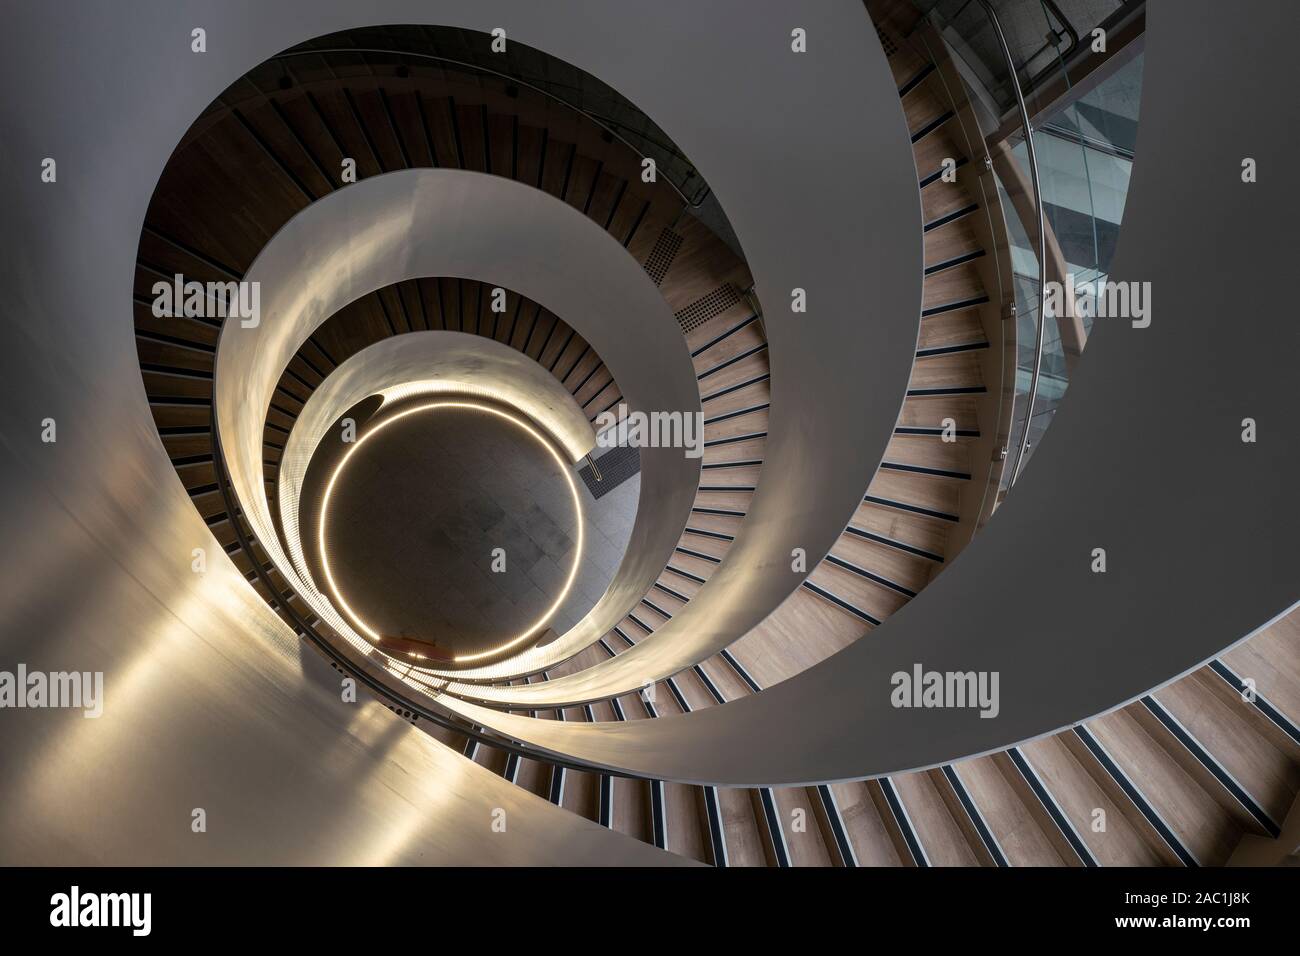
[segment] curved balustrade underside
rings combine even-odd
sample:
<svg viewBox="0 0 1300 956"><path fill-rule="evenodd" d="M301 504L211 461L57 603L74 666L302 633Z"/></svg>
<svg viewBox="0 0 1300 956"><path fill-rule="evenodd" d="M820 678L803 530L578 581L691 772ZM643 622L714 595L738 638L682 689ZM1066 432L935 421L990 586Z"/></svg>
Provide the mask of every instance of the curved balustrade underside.
<svg viewBox="0 0 1300 956"><path fill-rule="evenodd" d="M0 841L12 861L41 860L51 846L77 847L85 859L133 862L641 862L670 859L524 795L371 706L340 703L337 682L223 559L168 464L144 402L128 311L135 240L158 170L189 121L231 77L304 36L372 20L415 21L430 15L426 3L323 4L301 9L246 3L203 9L211 50L197 58L186 43L194 15L157 2L130 24L97 7L54 25L27 7L11 14L12 55L0 60L3 81L31 95L2 115L12 156L61 156L58 184L6 176L3 322L16 333L0 356L7 405L0 533L26 545L1 559L6 656L33 669L105 671L105 715L85 721L77 711L15 710L0 743L2 764ZM1153 326L1141 330L1101 319L1055 426L994 522L937 581L874 634L811 670L753 697L683 716L605 726L536 721L445 700L488 725L593 763L683 780L760 783L837 779L927 765L1039 735L1130 700L1243 638L1295 603L1298 559L1285 533L1300 450L1290 433L1295 335L1273 312L1286 298L1287 238L1258 228L1290 200L1282 175L1240 183L1243 151L1265 171L1285 168L1291 130L1252 117L1285 114L1286 63L1256 56L1258 34L1283 35L1287 23L1271 10L1234 23L1203 2L1150 7L1142 149L1112 279L1153 282ZM898 102L860 9L800 10L812 44L806 67L792 69L782 11L670 3L646 10L620 5L519 7L507 18L514 36L585 66L648 109L698 163L726 205L770 310L774 392L769 461L839 436L833 456L766 477L749 519L769 546L787 530L832 528L841 516L816 508L864 488L894 422L915 339L917 272L907 267L917 220L915 191L878 186L914 181L904 140L894 144ZM1000 716L889 707L889 674L919 663L928 669L1000 671ZM1215 269L1188 283L1185 265L1203 251L1204 223L1216 224ZM201 805L223 826L221 839L198 840L188 831L188 808ZM444 4L438 16L480 30L495 26L477 6ZM794 393L817 386L826 405L816 419L796 418ZM506 806L514 839L494 845L485 812ZM798 486L809 501L793 516L762 511ZM808 288L811 313L796 317L782 308L792 287ZM877 298L879 317L851 312L864 284ZM60 72L70 59L100 84L70 84ZM37 440L42 418L58 421L57 443ZM1259 422L1259 442L1240 442L1244 417ZM770 554L769 576L788 576L786 554ZM1107 574L1089 572L1095 547L1107 549ZM211 551L205 574L193 571L193 548ZM625 31L637 45L607 42Z"/></svg>
<svg viewBox="0 0 1300 956"><path fill-rule="evenodd" d="M358 352L340 364L312 394L294 424L282 454L277 491L281 530L291 559L300 574L316 586L306 561L299 521L300 496L309 465L327 431L349 409L366 398L382 395L385 402L405 400L414 396L474 395L506 403L543 428L564 450L571 461L578 461L594 447L595 435L591 425L568 391L536 361L506 345L478 335L442 330L409 333L384 339Z"/></svg>
<svg viewBox="0 0 1300 956"><path fill-rule="evenodd" d="M699 396L688 353L666 304L642 269L608 233L572 207L540 191L503 178L456 170L419 169L374 176L316 202L293 219L267 244L245 277L261 286L262 318L256 329L227 322L218 347L215 378L216 420L234 491L271 560L314 610L357 649L367 646L333 609L327 598L288 561L276 538L262 476L262 415L287 362L318 326L353 300L396 282L425 275L448 275L501 283L566 318L605 360L631 408L699 412ZM643 449L643 491L627 554L604 597L580 625L556 643L579 649L609 631L652 585L673 552L698 486L699 461L686 458L678 448Z"/></svg>
<svg viewBox="0 0 1300 956"><path fill-rule="evenodd" d="M587 418L558 380L530 357L500 342L473 334L447 330L409 332L381 340L343 361L310 396L295 422L281 459L288 478L291 461L297 463L287 484L282 477L279 491L283 507L285 491L300 492L302 472L326 429L348 408L367 397L405 386L399 397L450 392L490 396L523 412L544 429L576 463L595 446L595 434Z"/></svg>
<svg viewBox="0 0 1300 956"><path fill-rule="evenodd" d="M215 4L183 11L161 1L138 4L129 22L113 9L91 7L56 25L32 5L11 11L3 80L30 95L2 107L11 155L60 158L58 184L6 177L5 327L24 330L0 356L10 416L3 431L4 532L31 545L4 557L5 650L33 668L103 670L107 675L105 716L94 722L75 713L25 711L0 742L5 765L26 770L4 776L3 844L25 860L74 833L86 857L135 860L127 847L153 845L158 861L377 861L375 845L396 847L383 859L492 862L589 862L596 840L605 862L639 862L659 856L606 831L559 816L546 802L496 792L508 785L436 772L440 746L401 722L387 720L376 743L362 713L338 701L337 678L318 663L220 555L165 457L141 390L130 312L133 254L150 195L172 146L215 95L252 65L310 36L373 22L422 22L435 14L426 3ZM853 6L799 11L825 55L792 70L785 13L744 4L538 5L521 1L507 4L444 3L435 12L441 22L487 32L504 20L513 36L601 76L656 118L702 169L741 235L761 300L775 304L765 322L774 357L772 447L798 450L840 438L822 472L773 475L776 501L804 490L807 502L841 502L842 508L803 507L797 516L766 513L767 480L751 515L776 528L817 527L803 545L815 559L838 535L887 442L910 370L919 300L919 240L915 189L879 190L876 182L913 182L906 140L895 131L898 103L870 24ZM226 821L223 841L158 837L158 823L203 801ZM538 835L487 853L469 818L491 804L515 807L511 832ZM783 397L816 384L823 406L815 418L781 411ZM27 424L50 416L60 424L56 445L33 441ZM89 791L116 827L92 827L80 797ZM794 316L784 306L795 287L809 289L810 313ZM192 54L188 39L197 17L209 33L208 53ZM101 82L69 84L62 70L69 61ZM865 283L877 305L866 317L855 307ZM210 553L206 575L192 571L194 547ZM402 768L428 763L426 787ZM347 816L347 840L322 840Z"/></svg>
<svg viewBox="0 0 1300 956"><path fill-rule="evenodd" d="M879 629L826 661L755 696L682 716L602 726L546 723L444 700L476 721L544 749L605 767L682 781L756 785L844 779L926 767L1035 738L1119 706L1186 673L1285 614L1300 596L1300 557L1284 528L1292 512L1300 446L1292 433L1294 330L1274 314L1288 298L1289 245L1281 222L1272 236L1258 226L1289 201L1286 181L1241 183L1241 144L1282 161L1289 134L1278 127L1261 128L1238 103L1276 104L1287 85L1283 63L1247 65L1257 23L1238 22L1207 38L1194 25L1213 17L1208 3L1201 19L1169 6L1152 10L1143 101L1142 160L1136 166L1111 280L1151 282L1154 306L1151 327L1138 330L1122 319L1099 319L1064 406L1013 494L950 569ZM890 705L891 675L920 663L927 670L1000 672L1000 714L983 720L975 709L896 709ZM1215 269L1190 284L1185 269L1201 247L1204 223L1216 223ZM1241 441L1243 418L1254 418L1262 431L1256 444ZM1107 573L1092 574L1093 548L1107 550Z"/></svg>

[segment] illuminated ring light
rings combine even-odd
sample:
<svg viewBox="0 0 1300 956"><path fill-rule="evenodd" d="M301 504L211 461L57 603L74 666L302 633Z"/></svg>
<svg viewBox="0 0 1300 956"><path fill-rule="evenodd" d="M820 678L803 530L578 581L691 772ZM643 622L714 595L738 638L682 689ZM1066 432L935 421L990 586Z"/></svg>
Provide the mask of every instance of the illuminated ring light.
<svg viewBox="0 0 1300 956"><path fill-rule="evenodd" d="M303 483L313 455L333 422L349 408L368 398L380 397L380 408L368 418L379 421L390 409L443 398L477 399L513 409L546 433L575 464L597 443L589 420L555 378L530 359L502 343L455 331L440 330L408 333L372 344L344 361L313 392L295 422L281 455L278 484L281 531L290 561L304 583L320 594L320 600L328 604L305 557L311 533L299 527L299 505ZM508 666L517 656L475 667L448 669L429 667L438 677L475 673L481 668ZM468 348L475 356L473 376L463 368L452 374ZM566 422L553 405L571 403L572 421ZM372 374L359 375L357 366L371 365ZM538 402L540 394L550 391L554 399ZM385 366L392 374L382 373L373 366ZM495 354L498 360L483 364Z"/></svg>
<svg viewBox="0 0 1300 956"><path fill-rule="evenodd" d="M413 414L440 408L472 409L489 413L512 423L528 434L548 452L564 477L570 493L577 524L577 540L572 563L567 576L556 598L540 617L521 633L496 648L472 654L455 655L452 663L468 663L499 655L526 642L546 626L566 599L576 578L584 547L585 531L581 501L576 484L568 466L547 437L521 418L489 405L463 400L438 400L403 410L381 421L357 439L336 466L326 486L321 500L317 544L326 585L335 604L366 637L378 645L383 637L367 624L342 596L333 575L326 546L329 504L335 485L351 458L371 438L393 423Z"/></svg>

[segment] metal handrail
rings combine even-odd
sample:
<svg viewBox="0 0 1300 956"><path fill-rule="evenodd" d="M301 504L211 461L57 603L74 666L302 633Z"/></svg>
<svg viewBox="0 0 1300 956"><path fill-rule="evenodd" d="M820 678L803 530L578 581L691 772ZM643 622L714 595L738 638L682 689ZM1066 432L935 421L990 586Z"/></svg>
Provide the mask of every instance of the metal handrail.
<svg viewBox="0 0 1300 956"><path fill-rule="evenodd" d="M1033 413L1041 372L1045 329L1046 279L1045 219L1032 129L1019 77L999 19L990 0L979 0L993 27L1008 67L1021 118L1029 162L1034 199L1038 222L1039 304L1034 363L1022 435L1013 462L1008 487L1013 486L1018 477L1028 445Z"/></svg>
<svg viewBox="0 0 1300 956"><path fill-rule="evenodd" d="M278 60L293 57L326 54L362 54L366 53L423 59L442 63L454 67L487 74L535 92L583 116L639 156L644 156L644 151L633 144L599 117L554 93L514 76L473 63L439 55L411 51L368 47L327 47L285 51L272 58ZM706 181L694 197L688 197L670 176L665 176L665 180L689 208L699 208L711 190ZM653 144L694 171L694 165L677 149L657 142Z"/></svg>

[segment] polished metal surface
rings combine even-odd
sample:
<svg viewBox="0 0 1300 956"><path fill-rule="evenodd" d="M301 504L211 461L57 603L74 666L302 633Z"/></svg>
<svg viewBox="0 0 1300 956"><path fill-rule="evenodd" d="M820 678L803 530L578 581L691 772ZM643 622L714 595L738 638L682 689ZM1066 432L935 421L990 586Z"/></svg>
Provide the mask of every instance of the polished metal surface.
<svg viewBox="0 0 1300 956"><path fill-rule="evenodd" d="M1295 435L1294 356L1300 337L1278 304L1288 301L1293 242L1275 211L1295 204L1286 177L1241 182L1242 142L1257 156L1287 156L1295 134L1286 124L1259 125L1255 116L1284 114L1290 64L1256 57L1257 36L1282 32L1290 12L1284 3L1261 9L1256 19L1225 22L1208 0L1192 4L1152 4L1149 13L1139 161L1135 165L1112 281L1151 282L1151 325L1139 329L1123 318L1099 318L1066 400L1024 476L988 526L926 590L864 639L795 677L738 701L684 715L602 726L540 721L455 703L470 718L537 746L602 766L676 780L734 785L796 784L892 773L932 766L1040 737L1121 706L1195 669L1296 607L1300 589L1300 553L1295 546L1294 477L1300 470L1300 444ZM906 709L891 706L891 676L921 663L927 670L999 673L1000 701L996 719L962 708ZM1185 264L1203 255L1207 224L1213 226L1215 269L1188 283ZM1259 424L1258 441L1242 442L1243 418ZM1107 572L1091 571L1096 547L1107 552Z"/></svg>
<svg viewBox="0 0 1300 956"><path fill-rule="evenodd" d="M94 369L131 371L126 349L99 367L85 354L88 375L79 394L58 388L30 393L34 408L58 420L57 442L42 445L37 430L6 424L3 434L3 507L0 530L9 542L0 576L0 605L5 608L0 669L103 673L102 716L87 719L79 709L6 709L0 712L0 863L87 864L650 864L684 862L558 809L458 755L374 702L345 703L339 676L295 638L228 562L179 485L146 422L132 422L137 402L95 405L103 384ZM7 382L20 381L13 352L4 351L0 360ZM508 836L492 830L495 808L504 809ZM6 308L6 330L22 329L18 313ZM206 832L192 830L196 810L204 813ZM67 352L50 352L51 369Z"/></svg>
<svg viewBox="0 0 1300 956"><path fill-rule="evenodd" d="M762 482L725 564L678 619L627 654L548 689L521 690L518 701L589 699L625 692L697 661L737 638L765 617L804 580L783 557L803 548L813 566L832 546L860 502L897 418L916 342L921 280L920 209L915 189L875 190L871 182L914 182L915 171L888 69L869 24L851 7L820 8L804 13L800 26L822 38L815 70L798 70L782 12L744 7L744 17L715 4L704 15L689 4L672 4L652 15L617 4L585 17L582 30L557 37L554 25L566 7L516 11L510 19L530 27L519 36L604 78L657 119L704 172L737 229L763 302L772 366L772 402ZM609 53L602 40L612 29L654 46L658 36L692 67L666 74L661 64ZM547 658L517 662L523 670L559 660L600 635L549 646ZM688 39L664 27L675 8L698 27ZM795 314L788 304L796 287L809 293L809 312ZM722 137L712 118L719 109L737 118ZM706 38L710 31L731 37L725 56ZM439 10L445 22L457 22L461 13L451 5ZM798 142L801 149L772 151L776 143ZM710 85L711 97L699 98L696 81ZM635 536L628 553L640 555ZM509 676L498 669L482 676Z"/></svg>
<svg viewBox="0 0 1300 956"><path fill-rule="evenodd" d="M450 393L483 395L521 411L546 431L563 449L573 463L582 460L595 445L596 435L585 414L558 380L532 358L505 344L482 336L447 330L411 332L381 340L344 360L313 392L296 419L282 459L282 468L289 468L295 449L309 458L325 429L352 405L369 396L384 393L389 400L405 399L415 395ZM282 480L281 505L285 501Z"/></svg>
<svg viewBox="0 0 1300 956"><path fill-rule="evenodd" d="M267 4L254 0L180 4L141 0L127 17L117 5L84 5L73 17L51 18L45 4L14 4L8 9L0 79L25 93L0 105L9 173L0 183L8 224L3 236L0 373L7 413L0 427L4 496L0 524L11 546L0 560L4 659L34 668L105 671L105 714L96 721L63 711L6 712L0 746L0 847L5 861L298 862L642 862L669 858L519 793L385 712L378 743L358 711L338 701L337 675L321 668L227 561L177 480L152 423L139 375L131 315L135 249L150 197L170 150L214 96L250 67L311 36L372 23L437 21L486 32L504 21L513 36L604 78L657 119L702 169L736 226L764 303L774 373L768 458L807 464L767 474L734 555L742 568L715 589L736 594L720 633L739 633L758 615L747 575L770 597L789 591L788 549L824 554L846 523L890 436L910 369L919 305L920 246L914 173L882 53L861 10L850 4L799 10L816 54L792 54L788 10L741 3L607 4L390 0ZM482 811L497 805L512 811L509 839L482 828ZM808 289L810 313L793 315L785 305L795 287ZM40 160L58 159L57 182L40 182ZM208 810L208 834L190 831L192 809ZM207 52L191 51L190 30L207 30ZM45 418L57 421L57 443L39 440ZM206 572L194 572L195 548L206 549Z"/></svg>
<svg viewBox="0 0 1300 956"><path fill-rule="evenodd" d="M858 194L864 166L839 183L846 206L832 211L808 193L814 183L802 180L767 200L799 217L815 205L839 229L845 208L871 210L870 253L848 273L826 275L827 260L814 264L801 259L802 275L820 275L817 288L836 291L829 310L813 307L808 315L792 312L789 288L776 291L763 278L789 269L766 257L768 233L759 228L753 244L740 209L733 217L763 301L776 303L763 312L772 369L772 403L761 479L744 521L722 564L686 607L633 648L579 672L542 683L507 687L452 683L447 688L464 699L520 709L577 704L626 694L710 657L756 626L802 583L807 574L792 571L789 557L795 548L805 549L811 569L828 551L853 514L883 454L883 445L868 462L861 459L886 420L886 435L898 416L889 390L897 386L902 396L915 347L921 288L921 250L911 242L919 234L920 210L914 193L907 188ZM869 150L872 181L912 183L916 178L898 99L877 41L869 37L858 47L857 27L847 22L840 27L868 77L854 94L867 100L854 106L871 136ZM835 131L843 139L829 163L862 150L851 124ZM800 107L819 111L844 91L820 87L817 96ZM842 288L847 275L861 276L865 268L872 276L853 289ZM813 238L792 223L786 235L801 245ZM708 176L728 212L727 188ZM792 175L807 156L792 157L786 169ZM896 230L894 243L883 243L884 229ZM786 80L796 84L802 80L785 71ZM791 209L795 199L809 208ZM784 255L797 255L792 242ZM844 125L826 115L823 122Z"/></svg>
<svg viewBox="0 0 1300 956"><path fill-rule="evenodd" d="M372 177L324 198L291 219L263 249L244 278L261 286L261 317L255 328L226 322L218 345L215 374L215 418L233 488L270 560L315 613L356 650L365 652L369 644L309 577L305 577L283 552L272 523L263 476L262 420L285 366L313 331L344 306L377 289L420 276L452 276L502 284L564 318L604 360L630 408L698 414L699 396L689 355L668 307L642 269L604 229L569 205L529 186L499 177L448 169L413 169ZM522 673L570 656L612 629L650 588L667 563L684 527L698 484L700 462L673 448L642 449L642 498L623 562L601 601L579 623L550 645L525 651L505 665Z"/></svg>

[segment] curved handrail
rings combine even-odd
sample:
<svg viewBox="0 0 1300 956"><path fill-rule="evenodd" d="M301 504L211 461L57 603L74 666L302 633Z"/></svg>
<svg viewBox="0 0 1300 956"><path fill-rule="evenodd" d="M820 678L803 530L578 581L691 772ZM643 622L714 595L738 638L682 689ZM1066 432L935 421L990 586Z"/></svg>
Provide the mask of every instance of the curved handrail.
<svg viewBox="0 0 1300 956"><path fill-rule="evenodd" d="M1033 413L1041 372L1044 339L1046 302L1046 264L1044 212L1031 124L1018 75L999 19L990 0L979 0L993 27L1007 64L1021 117L1028 157L1038 225L1039 302L1034 363L1022 433L1010 473L1009 486L1013 486L1018 477L1028 445Z"/></svg>

